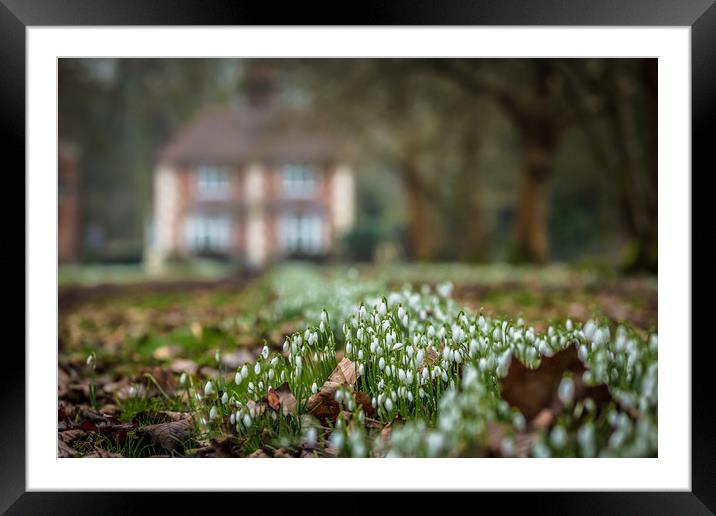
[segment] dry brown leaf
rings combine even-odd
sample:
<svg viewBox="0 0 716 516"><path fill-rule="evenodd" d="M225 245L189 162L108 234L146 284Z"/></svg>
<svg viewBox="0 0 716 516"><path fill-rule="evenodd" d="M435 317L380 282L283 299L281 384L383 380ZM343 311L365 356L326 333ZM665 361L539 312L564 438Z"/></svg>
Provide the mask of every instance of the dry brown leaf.
<svg viewBox="0 0 716 516"><path fill-rule="evenodd" d="M72 458L78 456L78 452L71 447L60 439L58 439L58 458Z"/></svg>
<svg viewBox="0 0 716 516"><path fill-rule="evenodd" d="M356 382L358 375L355 366L352 361L344 357L339 363L318 392L310 396L307 402L307 412L323 421L334 419L338 414L340 410L339 403L335 401L335 392L342 386L351 386Z"/></svg>
<svg viewBox="0 0 716 516"><path fill-rule="evenodd" d="M248 454L248 458L268 458L268 455L262 450L264 449L259 448L249 455Z"/></svg>
<svg viewBox="0 0 716 516"><path fill-rule="evenodd" d="M551 409L558 413L562 408L558 398L558 391L559 385L565 373L570 372L575 384L575 401L591 397L598 407L606 404L612 399L605 385L593 386L586 386L582 380L582 374L586 369L584 365L579 358L576 347L572 345L550 357L543 357L538 369L529 369L516 359L512 360L506 377L502 381L502 397L511 405L518 408L528 421L532 421L543 409Z"/></svg>
<svg viewBox="0 0 716 516"><path fill-rule="evenodd" d="M329 377L328 381L337 383L346 386L353 385L356 381L358 376L355 365L352 361L347 358L343 358L336 367Z"/></svg>
<svg viewBox="0 0 716 516"><path fill-rule="evenodd" d="M275 411L279 411L279 409L285 414L292 413L296 413L297 407L297 403L296 399L291 392L288 383L286 381L276 389L270 388L265 399L269 406L271 408Z"/></svg>
<svg viewBox="0 0 716 516"><path fill-rule="evenodd" d="M162 423L141 427L136 431L140 435L145 435L150 439L152 444L156 444L167 450L175 450L179 448L182 442L187 440L191 436L193 429L193 423L191 418L187 418L176 421L172 421L167 423Z"/></svg>
<svg viewBox="0 0 716 516"><path fill-rule="evenodd" d="M80 429L72 429L64 431L58 433L58 437L60 441L68 445L69 445L87 435L87 433Z"/></svg>

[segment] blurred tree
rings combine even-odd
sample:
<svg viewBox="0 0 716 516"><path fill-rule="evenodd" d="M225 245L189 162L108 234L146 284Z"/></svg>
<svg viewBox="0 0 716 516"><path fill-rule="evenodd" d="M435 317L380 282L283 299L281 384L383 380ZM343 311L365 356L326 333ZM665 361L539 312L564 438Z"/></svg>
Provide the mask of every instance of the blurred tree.
<svg viewBox="0 0 716 516"><path fill-rule="evenodd" d="M614 60L572 60L561 63L569 82L569 98L580 118L582 129L586 132L594 158L619 187L619 195L625 226L632 240L631 249L623 264L626 272L642 271L657 273L658 207L657 203L658 183L657 125L658 115L658 59L618 59Z"/></svg>
<svg viewBox="0 0 716 516"><path fill-rule="evenodd" d="M484 223L478 192L478 171L477 167L479 118L459 88L435 75L425 59L385 59L335 60L296 60L283 69L291 75L288 81L300 80L306 90L312 93L315 106L330 114L335 122L349 127L361 142L363 150L378 156L398 173L404 188L409 214L407 224L409 255L418 260L445 258L478 259L486 255Z"/></svg>
<svg viewBox="0 0 716 516"><path fill-rule="evenodd" d="M141 259L144 225L151 206L152 178L156 150L180 124L208 102L225 102L235 94L240 61L220 59L143 59L59 59L59 138L73 141L80 147L82 155L82 202L81 211L85 234L103 235L97 241L100 245L93 249L91 240L84 250L85 258L120 259Z"/></svg>
<svg viewBox="0 0 716 516"><path fill-rule="evenodd" d="M511 119L519 134L522 159L522 170L516 214L514 243L511 255L512 260L545 263L549 258L549 244L547 232L548 182L551 175L556 152L565 130L573 120L572 114L563 100L563 81L555 60L539 59L498 59L494 60L460 59L439 59L430 61L437 72L454 81L475 97L488 96L495 100Z"/></svg>

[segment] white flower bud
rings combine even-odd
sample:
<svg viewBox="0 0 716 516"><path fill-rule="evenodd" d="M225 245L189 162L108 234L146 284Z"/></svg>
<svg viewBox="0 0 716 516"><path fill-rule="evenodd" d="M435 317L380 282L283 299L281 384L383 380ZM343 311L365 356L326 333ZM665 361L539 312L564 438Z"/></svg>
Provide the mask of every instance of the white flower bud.
<svg viewBox="0 0 716 516"><path fill-rule="evenodd" d="M248 376L249 373L248 368L246 364L244 364L241 370L241 374L244 379Z"/></svg>
<svg viewBox="0 0 716 516"><path fill-rule="evenodd" d="M264 346L262 349L262 350L261 354L264 359L264 360L268 359L269 354L269 350L268 346Z"/></svg>
<svg viewBox="0 0 716 516"><path fill-rule="evenodd" d="M205 396L207 396L211 395L214 391L214 387L212 382L210 381L209 381L205 384L204 391Z"/></svg>
<svg viewBox="0 0 716 516"><path fill-rule="evenodd" d="M209 419L211 420L216 419L216 418L218 414L217 408L216 406L212 406L209 413Z"/></svg>
<svg viewBox="0 0 716 516"><path fill-rule="evenodd" d="M180 384L182 385L186 385L188 378L186 372L183 372L180 377Z"/></svg>
<svg viewBox="0 0 716 516"><path fill-rule="evenodd" d="M316 394L318 390L317 384L314 382L311 387L311 392L314 394Z"/></svg>
<svg viewBox="0 0 716 516"><path fill-rule="evenodd" d="M259 363L257 362L254 367L254 373L257 375L259 375L261 371L261 367Z"/></svg>
<svg viewBox="0 0 716 516"><path fill-rule="evenodd" d="M237 371L237 372L235 375L235 383L238 385L240 385L243 379L243 377L241 373L241 371Z"/></svg>
<svg viewBox="0 0 716 516"><path fill-rule="evenodd" d="M222 404L224 404L228 403L229 397L227 392L224 392L221 399Z"/></svg>

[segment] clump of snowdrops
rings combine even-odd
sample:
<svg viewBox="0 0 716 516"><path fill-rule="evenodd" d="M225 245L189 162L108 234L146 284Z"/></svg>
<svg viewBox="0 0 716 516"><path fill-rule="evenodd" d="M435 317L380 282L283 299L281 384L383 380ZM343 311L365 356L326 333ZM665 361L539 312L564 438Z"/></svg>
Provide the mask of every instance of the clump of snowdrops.
<svg viewBox="0 0 716 516"><path fill-rule="evenodd" d="M282 444L309 442L317 445L321 437L342 456L456 456L473 454L486 444L488 423L497 422L508 428L500 449L505 457L514 454L514 437L525 430L525 417L500 397L500 379L506 376L513 359L534 370L543 360L574 344L586 369L583 380L587 385L606 384L615 402L600 414L590 399L575 401L573 380L567 374L559 386L559 396L566 407L550 430L535 437L528 454L537 457L562 456L648 456L657 454L657 372L658 342L656 334L647 335L621 325L612 330L607 323L591 320L582 326L567 319L540 333L520 319L492 318L462 309L451 297L452 285L445 282L433 290L426 286L417 291L408 287L385 296L366 297L347 311L339 326L323 308L316 324L287 338L280 353L265 346L255 363L242 365L229 380L222 376L195 387L190 379L182 377L202 430L210 434L227 419L248 445L258 446L267 429ZM319 390L336 366L336 327L340 328L345 356L354 363L358 378L355 384L334 393L343 410L327 432L319 432L320 425L305 415L307 399ZM296 399L296 411L260 411L256 401L286 382ZM387 441L366 429L364 411L355 399L355 392L366 393L372 405L371 418L384 425L398 420Z"/></svg>

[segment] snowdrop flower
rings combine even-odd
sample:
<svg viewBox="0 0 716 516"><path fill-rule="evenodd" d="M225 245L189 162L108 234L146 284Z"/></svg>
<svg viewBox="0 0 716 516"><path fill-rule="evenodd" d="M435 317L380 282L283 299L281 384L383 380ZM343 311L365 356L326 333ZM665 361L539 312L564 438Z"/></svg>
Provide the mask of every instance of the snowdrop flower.
<svg viewBox="0 0 716 516"><path fill-rule="evenodd" d="M268 359L269 354L269 350L268 346L264 346L262 349L262 350L261 354L264 359L264 360Z"/></svg>
<svg viewBox="0 0 716 516"><path fill-rule="evenodd" d="M237 371L237 372L235 375L235 383L238 385L240 385L243 379L243 377L241 373L241 371Z"/></svg>
<svg viewBox="0 0 716 516"><path fill-rule="evenodd" d="M592 423L588 422L580 428L577 434L577 440L579 444L581 453L585 457L593 457L596 453L596 446L594 441L595 437L594 432L594 427Z"/></svg>
<svg viewBox="0 0 716 516"><path fill-rule="evenodd" d="M250 392L254 392L255 390L255 386L253 382L249 382L248 387L248 391Z"/></svg>
<svg viewBox="0 0 716 516"><path fill-rule="evenodd" d="M212 382L210 381L209 381L205 384L204 391L205 396L207 396L211 395L214 391L214 387Z"/></svg>
<svg viewBox="0 0 716 516"><path fill-rule="evenodd" d="M352 349L353 347L351 343L349 341L346 345L346 353L348 354L352 353Z"/></svg>
<svg viewBox="0 0 716 516"><path fill-rule="evenodd" d="M385 401L384 402L384 406L387 412L391 412L393 408L393 403L390 397L386 397Z"/></svg>
<svg viewBox="0 0 716 516"><path fill-rule="evenodd" d="M565 327L567 331L572 331L573 327L573 323L572 323L571 319L567 319L566 324L565 322Z"/></svg>
<svg viewBox="0 0 716 516"><path fill-rule="evenodd" d="M230 416L230 421L231 425L234 425L236 422L236 417L234 413L231 413Z"/></svg>
<svg viewBox="0 0 716 516"><path fill-rule="evenodd" d="M404 346L404 343L400 342L399 342L395 344L394 344L392 348L393 351L396 351L400 349Z"/></svg>
<svg viewBox="0 0 716 516"><path fill-rule="evenodd" d="M317 432L316 428L313 427L309 427L306 431L304 435L304 440L307 444L312 446L316 444L317 440Z"/></svg>
<svg viewBox="0 0 716 516"><path fill-rule="evenodd" d="M287 353L289 348L289 343L288 339L286 339L283 344L283 348L282 348L284 353Z"/></svg>
<svg viewBox="0 0 716 516"><path fill-rule="evenodd" d="M95 359L94 354L91 354L87 357L86 364L91 367L94 365L95 361Z"/></svg>
<svg viewBox="0 0 716 516"><path fill-rule="evenodd" d="M511 361L512 355L512 349L509 349L500 356L499 361L497 368L497 372L498 376L503 377L507 375Z"/></svg>
<svg viewBox="0 0 716 516"><path fill-rule="evenodd" d="M246 364L244 364L241 370L241 375L244 379L247 378L247 377L249 373L248 368Z"/></svg>
<svg viewBox="0 0 716 516"><path fill-rule="evenodd" d="M398 318L402 320L405 316L406 314L405 310L402 306L399 306L397 313L398 314Z"/></svg>
<svg viewBox="0 0 716 516"><path fill-rule="evenodd" d="M211 420L216 419L216 418L218 414L217 408L216 406L212 406L209 413L209 419Z"/></svg>
<svg viewBox="0 0 716 516"><path fill-rule="evenodd" d="M220 363L221 359L221 356L219 351L217 350L215 353L214 357L216 362L219 363Z"/></svg>
<svg viewBox="0 0 716 516"><path fill-rule="evenodd" d="M444 439L442 435L438 432L434 431L428 435L427 442L427 447L428 455L432 457L437 456L442 447Z"/></svg>
<svg viewBox="0 0 716 516"><path fill-rule="evenodd" d="M416 356L415 363L418 367L422 365L424 357L424 353L422 349L419 349L416 354Z"/></svg>
<svg viewBox="0 0 716 516"><path fill-rule="evenodd" d="M242 419L242 422L245 428L248 429L251 427L252 421L251 416L247 413L246 415L245 413Z"/></svg>
<svg viewBox="0 0 716 516"><path fill-rule="evenodd" d="M302 360L301 356L296 356L295 359L296 368L299 369L302 367Z"/></svg>
<svg viewBox="0 0 716 516"><path fill-rule="evenodd" d="M259 375L261 371L261 368L260 363L257 362L254 367L254 373L257 375Z"/></svg>
<svg viewBox="0 0 716 516"><path fill-rule="evenodd" d="M362 303L359 310L359 315L361 319L362 320L366 318L367 314L367 312L365 307Z"/></svg>
<svg viewBox="0 0 716 516"><path fill-rule="evenodd" d="M448 381L448 376L446 372L443 369L441 377L444 383Z"/></svg>
<svg viewBox="0 0 716 516"><path fill-rule="evenodd" d="M323 323L327 323L328 315L325 309L321 311L321 322Z"/></svg>
<svg viewBox="0 0 716 516"><path fill-rule="evenodd" d="M405 382L406 378L405 371L402 369L398 369L398 377L401 382Z"/></svg>
<svg viewBox="0 0 716 516"><path fill-rule="evenodd" d="M361 348L358 352L358 358L359 360L363 360L364 356L363 351Z"/></svg>
<svg viewBox="0 0 716 516"><path fill-rule="evenodd" d="M560 425L556 425L552 430L550 434L550 442L554 448L559 450L563 449L567 442L567 435L566 431L564 427Z"/></svg>
<svg viewBox="0 0 716 516"><path fill-rule="evenodd" d="M358 374L361 376L365 375L364 374L364 367L363 363L360 363L358 369Z"/></svg>
<svg viewBox="0 0 716 516"><path fill-rule="evenodd" d="M315 395L318 390L317 384L314 382L311 387L311 392Z"/></svg>
<svg viewBox="0 0 716 516"><path fill-rule="evenodd" d="M387 308L384 302L381 302L378 308L378 311L381 316L383 316L386 314L387 310Z"/></svg>
<svg viewBox="0 0 716 516"><path fill-rule="evenodd" d="M332 447L340 451L343 447L344 441L344 437L342 433L335 431L331 434L330 441L330 443Z"/></svg>
<svg viewBox="0 0 716 516"><path fill-rule="evenodd" d="M221 403L224 404L228 403L229 397L227 392L224 392L221 399Z"/></svg>
<svg viewBox="0 0 716 516"><path fill-rule="evenodd" d="M135 386L130 386L128 390L128 395L131 399L132 398L136 397L138 392Z"/></svg>
<svg viewBox="0 0 716 516"><path fill-rule="evenodd" d="M273 380L273 379L275 375L274 369L269 369L268 376L269 380Z"/></svg>
<svg viewBox="0 0 716 516"><path fill-rule="evenodd" d="M335 399L337 402L341 402L343 400L344 394L343 396L343 391L340 389L338 389L335 393Z"/></svg>
<svg viewBox="0 0 716 516"><path fill-rule="evenodd" d="M379 368L382 370L384 370L386 365L383 357L381 357L379 361Z"/></svg>
<svg viewBox="0 0 716 516"><path fill-rule="evenodd" d="M402 323L404 327L408 327L408 324L409 322L407 314L402 318Z"/></svg>
<svg viewBox="0 0 716 516"><path fill-rule="evenodd" d="M425 392L423 388L421 387L420 387L418 392L421 399L425 397Z"/></svg>
<svg viewBox="0 0 716 516"><path fill-rule="evenodd" d="M569 405L573 401L575 392L575 386L573 380L569 377L564 377L559 385L558 392L558 396L561 402L565 405Z"/></svg>
<svg viewBox="0 0 716 516"><path fill-rule="evenodd" d="M279 358L278 356L274 356L271 361L270 364L273 368L274 367L278 364L279 360Z"/></svg>
<svg viewBox="0 0 716 516"><path fill-rule="evenodd" d="M357 339L360 341L362 341L363 335L363 329L361 326L357 331Z"/></svg>
<svg viewBox="0 0 716 516"><path fill-rule="evenodd" d="M185 385L186 385L188 378L186 372L183 372L180 377L180 384L184 386Z"/></svg>

